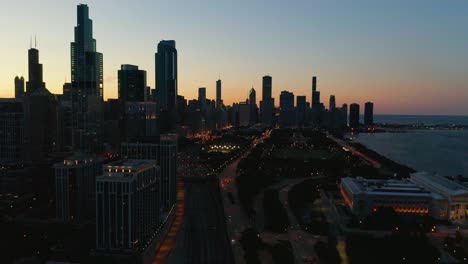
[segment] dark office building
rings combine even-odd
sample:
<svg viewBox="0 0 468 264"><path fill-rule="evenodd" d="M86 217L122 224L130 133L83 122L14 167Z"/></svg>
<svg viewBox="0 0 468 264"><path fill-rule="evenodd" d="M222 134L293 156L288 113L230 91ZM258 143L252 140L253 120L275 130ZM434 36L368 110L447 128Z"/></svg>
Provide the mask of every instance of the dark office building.
<svg viewBox="0 0 468 264"><path fill-rule="evenodd" d="M359 104L354 103L350 105L349 122L349 126L352 128L358 128L360 123L359 124L360 112L360 108Z"/></svg>
<svg viewBox="0 0 468 264"><path fill-rule="evenodd" d="M96 184L96 177L102 174L103 159L90 156L76 155L66 159L62 162L54 164L55 174L56 215L57 221L64 223L73 222L80 224L84 224L88 221L94 221L96 204L95 202Z"/></svg>
<svg viewBox="0 0 468 264"><path fill-rule="evenodd" d="M21 164L24 160L24 139L25 121L25 117L23 101L20 99L0 99L0 136L0 160L0 165L17 164Z"/></svg>
<svg viewBox="0 0 468 264"><path fill-rule="evenodd" d="M177 105L178 83L178 74L176 42L173 40L163 40L158 43L157 52L155 55L156 72L155 77L157 101L158 105L158 120L160 131L164 133L176 131L178 122L176 109Z"/></svg>
<svg viewBox="0 0 468 264"><path fill-rule="evenodd" d="M216 108L220 108L222 105L221 88L222 90L221 85L221 80L217 80L216 83Z"/></svg>
<svg viewBox="0 0 468 264"><path fill-rule="evenodd" d="M130 142L145 141L156 141L159 133L158 129L157 116L157 104L154 102L125 102L125 137L126 141Z"/></svg>
<svg viewBox="0 0 468 264"><path fill-rule="evenodd" d="M365 103L364 116L364 124L367 126L372 126L373 124L373 106L374 106L372 102L367 102Z"/></svg>
<svg viewBox="0 0 468 264"><path fill-rule="evenodd" d="M121 70L118 70L118 98L123 101L128 102L143 102L148 100L146 93L147 86L146 81L146 71L138 69L138 66L125 64L121 66Z"/></svg>
<svg viewBox="0 0 468 264"><path fill-rule="evenodd" d="M174 111L176 106L177 88L177 77L178 73L177 66L177 57L176 42L173 40L163 40L159 42L155 56L156 72L156 87L158 95L158 103L161 108L169 112Z"/></svg>
<svg viewBox="0 0 468 264"><path fill-rule="evenodd" d="M302 126L305 124L307 116L307 107L306 96L297 96L296 99L296 121L298 126Z"/></svg>
<svg viewBox="0 0 468 264"><path fill-rule="evenodd" d="M270 76L264 76L262 80L262 97L261 106L260 104L261 110L262 124L267 126L271 126L272 124L273 117L274 103L272 96L272 77Z"/></svg>
<svg viewBox="0 0 468 264"><path fill-rule="evenodd" d="M28 68L29 78L27 83L26 84L26 94L30 94L40 88L45 87L45 83L43 81L43 68L42 64L39 63L39 52L36 48L32 48L28 50Z"/></svg>
<svg viewBox="0 0 468 264"><path fill-rule="evenodd" d="M153 242L158 231L159 223L159 209L160 169L153 160L122 160L105 165L102 171L102 176L97 177L96 182L96 247L98 252L104 252L108 254L129 255L134 255L139 256L148 250L155 251L154 246L150 246ZM148 263L146 262L128 261L127 263Z"/></svg>
<svg viewBox="0 0 468 264"><path fill-rule="evenodd" d="M348 106L347 104L343 104L341 108L342 119L343 121L343 125L345 128L348 124Z"/></svg>
<svg viewBox="0 0 468 264"><path fill-rule="evenodd" d="M329 109L330 111L334 110L336 107L335 96L333 95L330 96Z"/></svg>
<svg viewBox="0 0 468 264"><path fill-rule="evenodd" d="M40 87L24 97L26 124L25 139L27 150L27 160L34 162L41 162L48 158L49 154L56 150L57 146L56 142L57 136L57 102L55 96L44 87Z"/></svg>
<svg viewBox="0 0 468 264"><path fill-rule="evenodd" d="M317 91L317 78L318 77L314 76L312 78L312 109L316 110L320 109L320 93L321 92Z"/></svg>
<svg viewBox="0 0 468 264"><path fill-rule="evenodd" d="M200 105L199 107L202 114L204 114L206 110L206 88L204 87L200 87L198 90L198 101Z"/></svg>
<svg viewBox="0 0 468 264"><path fill-rule="evenodd" d="M103 98L103 57L102 53L96 52L96 41L93 37L93 23L89 16L89 10L87 5L81 4L77 6L77 26L75 27L74 42L71 43L71 72L72 94L73 126L73 144L75 149L86 152L98 153L102 151L102 120L103 116L102 112Z"/></svg>
<svg viewBox="0 0 468 264"><path fill-rule="evenodd" d="M22 98L24 96L25 82L23 77L22 76L20 77L16 76L14 81L15 87L15 98Z"/></svg>
<svg viewBox="0 0 468 264"><path fill-rule="evenodd" d="M294 125L295 118L294 109L294 94L290 92L286 91L282 91L280 95L280 123L282 127L286 127Z"/></svg>
<svg viewBox="0 0 468 264"><path fill-rule="evenodd" d="M72 84L70 83L64 83L63 87L63 91L62 100L65 101L70 101L71 103L72 97Z"/></svg>

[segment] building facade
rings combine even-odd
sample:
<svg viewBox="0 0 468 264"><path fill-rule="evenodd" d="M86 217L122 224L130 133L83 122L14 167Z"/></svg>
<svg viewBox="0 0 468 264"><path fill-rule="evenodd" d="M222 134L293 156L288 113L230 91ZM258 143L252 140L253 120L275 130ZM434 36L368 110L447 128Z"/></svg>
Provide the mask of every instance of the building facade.
<svg viewBox="0 0 468 264"><path fill-rule="evenodd" d="M349 110L350 110L349 117L349 124L350 128L359 128L360 122L360 108L359 104L354 103L350 105Z"/></svg>
<svg viewBox="0 0 468 264"><path fill-rule="evenodd" d="M121 65L121 68L118 72L118 98L123 101L128 102L144 102L150 99L146 93L147 84L146 81L146 71L138 69L138 66L125 64L126 65Z"/></svg>
<svg viewBox="0 0 468 264"><path fill-rule="evenodd" d="M71 72L72 94L73 132L73 144L75 149L84 152L98 153L102 151L102 125L103 113L102 109L103 101L103 54L96 51L96 41L93 37L93 22L89 17L89 10L87 5L81 4L77 8L77 25L74 30L74 42L71 43Z"/></svg>
<svg viewBox="0 0 468 264"><path fill-rule="evenodd" d="M95 217L95 207L96 203L95 199L96 181L96 177L102 174L103 159L84 155L78 154L64 160L62 163L57 163L54 165L55 173L56 207L56 217L57 221L63 223L72 222L82 224L88 221L93 221Z"/></svg>
<svg viewBox="0 0 468 264"><path fill-rule="evenodd" d="M121 160L104 166L102 172L102 176L97 177L96 184L96 247L98 251L103 251L113 253L127 253L132 254L143 251L148 247L156 236L159 225L159 192L160 174L159 167L151 160Z"/></svg>
<svg viewBox="0 0 468 264"><path fill-rule="evenodd" d="M403 214L427 215L439 220L447 220L460 225L464 225L468 224L468 188L461 184L441 176L430 174L422 172L412 174L410 179L402 180L369 180L362 178L343 178L341 182L341 193L345 202L350 209L357 217L362 219L375 212L380 208L386 207L392 208L395 212Z"/></svg>

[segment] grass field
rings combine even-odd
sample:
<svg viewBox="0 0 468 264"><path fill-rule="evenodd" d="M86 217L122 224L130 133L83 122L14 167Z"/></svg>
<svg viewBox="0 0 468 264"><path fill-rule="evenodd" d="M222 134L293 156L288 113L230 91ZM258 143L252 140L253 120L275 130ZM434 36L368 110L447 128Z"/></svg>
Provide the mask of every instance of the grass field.
<svg viewBox="0 0 468 264"><path fill-rule="evenodd" d="M283 148L275 151L273 154L274 157L287 159L298 160L315 160L330 159L332 156L332 154L326 150L320 149L295 149Z"/></svg>

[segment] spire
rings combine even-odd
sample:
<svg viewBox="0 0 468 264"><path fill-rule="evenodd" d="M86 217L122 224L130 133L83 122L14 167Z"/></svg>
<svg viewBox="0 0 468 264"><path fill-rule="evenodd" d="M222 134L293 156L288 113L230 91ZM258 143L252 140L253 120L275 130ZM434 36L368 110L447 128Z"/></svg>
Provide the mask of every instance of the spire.
<svg viewBox="0 0 468 264"><path fill-rule="evenodd" d="M37 47L37 43L36 34L35 37L35 50Z"/></svg>
<svg viewBox="0 0 468 264"><path fill-rule="evenodd" d="M30 49L32 49L32 36L30 36Z"/></svg>

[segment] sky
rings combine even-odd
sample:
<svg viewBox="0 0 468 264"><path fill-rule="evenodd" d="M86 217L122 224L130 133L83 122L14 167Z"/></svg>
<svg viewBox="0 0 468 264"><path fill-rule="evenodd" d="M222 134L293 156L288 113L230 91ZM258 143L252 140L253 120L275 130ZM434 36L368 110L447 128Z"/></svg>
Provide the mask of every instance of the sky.
<svg viewBox="0 0 468 264"><path fill-rule="evenodd" d="M117 98L117 72L121 64L134 64L147 71L148 85L154 88L154 55L159 40L175 39L178 52L179 94L188 99L197 98L198 87L207 87L207 98L215 99L215 82L220 76L223 86L222 96L225 104L246 100L251 87L257 90L257 101L261 98L261 79L265 74L273 77L273 94L278 104L280 91L287 90L297 95L307 95L307 101L311 101L311 80L314 75L318 77L318 88L321 92L321 100L328 107L329 95L335 95L337 104L374 102L375 114L415 114L468 115L468 0L439 1L425 0L355 0L351 1L279 0L197 0L164 0L91 0L87 1L59 0L19 0L13 1L1 0L0 26L2 37L0 52L0 97L14 97L14 76L21 75L27 77L27 52L31 37L37 36L37 46L44 69L44 80L48 89L54 93L62 93L62 84L70 79L70 44L76 24L76 5L80 3L88 4L98 51L104 54L104 98Z"/></svg>

